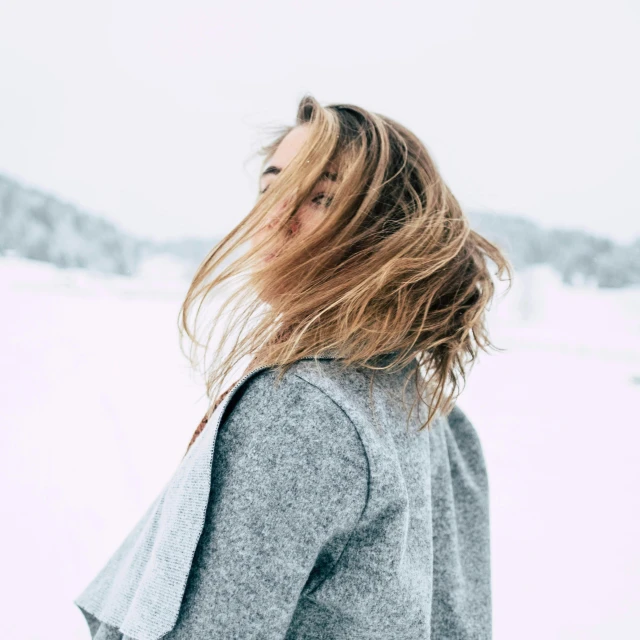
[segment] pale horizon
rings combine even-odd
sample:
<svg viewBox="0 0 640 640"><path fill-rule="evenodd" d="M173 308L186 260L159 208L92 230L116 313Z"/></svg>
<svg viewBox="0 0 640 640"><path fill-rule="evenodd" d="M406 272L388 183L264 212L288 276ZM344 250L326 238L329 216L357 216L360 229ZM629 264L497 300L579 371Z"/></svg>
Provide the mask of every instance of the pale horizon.
<svg viewBox="0 0 640 640"><path fill-rule="evenodd" d="M640 236L640 215L634 181L640 170L639 92L632 81L638 56L638 8L619 1L600 8L567 1L524 7L496 1L419 7L394 3L394 14L370 4L325 2L311 21L307 8L292 3L228 5L222 12L199 0L172 6L119 0L98 5L65 0L53 5L37 0L26 0L6 7L0 27L0 72L4 80L0 125L0 173L110 220L127 232L159 240L190 236L218 236L230 230L250 210L256 194L257 163L249 161L270 126L293 123L297 101L308 91L322 103L354 103L398 120L419 134L464 210L521 215L545 227L578 229L626 243Z"/></svg>

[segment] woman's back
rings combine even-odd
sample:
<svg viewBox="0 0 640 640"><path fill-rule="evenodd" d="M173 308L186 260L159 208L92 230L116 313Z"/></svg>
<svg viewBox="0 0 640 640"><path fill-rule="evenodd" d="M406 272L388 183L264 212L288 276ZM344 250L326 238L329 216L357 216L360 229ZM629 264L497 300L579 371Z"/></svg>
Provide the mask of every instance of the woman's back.
<svg viewBox="0 0 640 640"><path fill-rule="evenodd" d="M413 404L414 383L406 385L406 406L401 399L405 376L417 363L398 373L376 372L374 390L370 398L370 370L352 367L342 371L338 360L296 361L276 387L274 369L264 369L253 374L233 391L215 437L209 498L206 515L185 586L176 623L162 640L195 640L213 638L307 639L312 638L394 639L483 639L491 637L491 609L487 475L477 432L457 406L447 418L437 418L431 430L415 431L424 421L426 406L416 404L407 427L407 408ZM123 637L115 624L101 624L98 609L95 616L85 611L94 640L115 640Z"/></svg>

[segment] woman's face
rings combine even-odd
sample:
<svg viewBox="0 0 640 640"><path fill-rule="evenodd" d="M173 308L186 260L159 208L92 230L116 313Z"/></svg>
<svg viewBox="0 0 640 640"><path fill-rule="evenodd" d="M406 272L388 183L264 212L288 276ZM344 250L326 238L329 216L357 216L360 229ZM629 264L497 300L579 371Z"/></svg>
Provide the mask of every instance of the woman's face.
<svg viewBox="0 0 640 640"><path fill-rule="evenodd" d="M289 233L298 237L304 236L318 225L326 208L331 200L332 188L337 176L330 172L326 172L325 176L321 179L305 202L300 206L290 224ZM260 179L260 193L264 192L277 177L278 173L288 165L298 152L308 136L308 126L300 125L291 130L282 141L270 159ZM275 225L278 216L286 204L286 202L277 207L275 212L271 216L266 228L270 229ZM254 240L254 245L263 236L260 232ZM269 254L264 260L269 260L273 254Z"/></svg>

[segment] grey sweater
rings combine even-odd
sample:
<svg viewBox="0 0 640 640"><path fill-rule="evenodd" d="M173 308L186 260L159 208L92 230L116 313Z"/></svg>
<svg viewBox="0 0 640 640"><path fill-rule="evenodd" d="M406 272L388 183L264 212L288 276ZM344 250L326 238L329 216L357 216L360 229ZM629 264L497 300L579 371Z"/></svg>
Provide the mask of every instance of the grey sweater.
<svg viewBox="0 0 640 640"><path fill-rule="evenodd" d="M372 397L369 388L371 372L355 366L340 371L341 363L329 357L297 361L276 387L276 370L264 367L250 372L229 392L158 497L84 592L74 601L86 618L93 640L329 639L360 640L449 640L491 639L490 545L487 477L481 446L473 426L457 405L447 417L440 415L430 431L416 431L428 407L416 406L409 422L401 398L404 379L416 363L397 373L377 372ZM406 386L407 407L412 405L414 389L411 383Z"/></svg>

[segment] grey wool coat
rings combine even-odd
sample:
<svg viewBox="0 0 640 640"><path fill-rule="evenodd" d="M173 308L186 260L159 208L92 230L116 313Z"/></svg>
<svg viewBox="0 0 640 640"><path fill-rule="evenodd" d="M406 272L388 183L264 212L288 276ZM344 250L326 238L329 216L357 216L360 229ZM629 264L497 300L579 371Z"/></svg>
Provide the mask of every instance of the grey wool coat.
<svg viewBox="0 0 640 640"><path fill-rule="evenodd" d="M86 619L93 640L304 640L485 640L491 638L491 610L488 482L483 454L475 428L456 404L449 416L440 414L430 430L415 430L426 418L426 405L417 405L407 421L415 386L406 385L406 408L401 400L404 378L418 361L395 373L376 371L374 390L370 396L370 370L354 366L344 369L336 358L320 356L296 361L276 386L276 370L265 366L249 372L227 394L156 499L85 590L74 601Z"/></svg>

